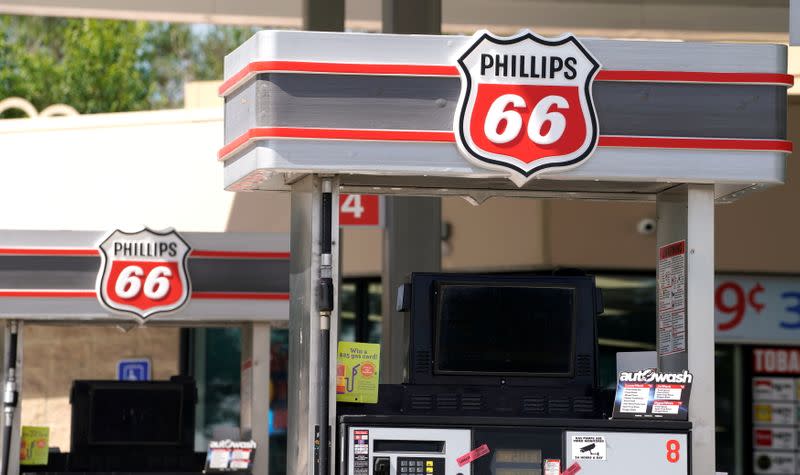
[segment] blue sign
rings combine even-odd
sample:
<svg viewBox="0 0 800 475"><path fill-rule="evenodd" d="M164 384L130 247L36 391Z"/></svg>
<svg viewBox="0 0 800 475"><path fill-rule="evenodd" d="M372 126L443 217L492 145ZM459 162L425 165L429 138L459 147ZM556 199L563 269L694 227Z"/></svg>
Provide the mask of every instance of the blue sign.
<svg viewBox="0 0 800 475"><path fill-rule="evenodd" d="M138 359L124 359L119 361L117 365L117 379L123 381L149 381L151 378L151 363L149 359L145 358L140 358Z"/></svg>

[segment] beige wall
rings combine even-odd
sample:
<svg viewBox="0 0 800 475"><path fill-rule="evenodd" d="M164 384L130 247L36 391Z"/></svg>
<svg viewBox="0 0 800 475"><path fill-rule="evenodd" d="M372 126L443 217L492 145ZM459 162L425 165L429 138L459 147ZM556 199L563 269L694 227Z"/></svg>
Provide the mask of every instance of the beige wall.
<svg viewBox="0 0 800 475"><path fill-rule="evenodd" d="M442 221L451 223L451 237L446 246L449 252L443 252L442 267L446 270L505 270L537 267L545 260L543 217L543 207L541 201L522 199L500 198L491 198L477 207L460 198L444 198L442 204Z"/></svg>
<svg viewBox="0 0 800 475"><path fill-rule="evenodd" d="M800 273L800 254L796 240L800 233L800 221L795 213L800 201L800 168L791 155L787 161L787 177L785 185L750 194L734 204L716 206L716 267L719 272L757 272ZM655 234L644 236L636 232L636 223L643 218L655 218L655 204L641 204L574 201L551 201L546 204L550 264L591 268L626 269L655 269ZM800 103L794 102L790 105L789 122L789 137L796 144L800 144Z"/></svg>
<svg viewBox="0 0 800 475"><path fill-rule="evenodd" d="M126 333L114 327L84 326L63 326L25 325L23 336L23 360L24 366L22 392L21 419L23 425L50 426L50 447L58 447L63 451L69 449L70 427L70 408L69 398L72 381L78 379L116 379L116 363L121 358L149 357L152 363L153 379L164 380L178 373L179 339L179 330L174 328L136 328Z"/></svg>

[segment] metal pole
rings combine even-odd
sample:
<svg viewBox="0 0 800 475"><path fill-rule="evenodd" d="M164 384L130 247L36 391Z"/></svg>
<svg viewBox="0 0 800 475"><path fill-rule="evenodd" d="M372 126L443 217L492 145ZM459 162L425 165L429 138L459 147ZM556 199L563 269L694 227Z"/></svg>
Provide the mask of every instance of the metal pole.
<svg viewBox="0 0 800 475"><path fill-rule="evenodd" d="M337 335L338 304L336 300L334 283L339 279L338 267L333 265L339 258L339 244L333 238L339 236L332 231L338 229L338 215L331 209L338 200L338 181L336 177L326 178L326 185L319 176L311 175L292 184L291 210L291 245L289 347L289 411L287 441L287 473L291 475L329 475L332 471L322 472L320 462L333 466L330 461L336 452L336 441L329 437L328 431L335 423L335 414L330 410L335 403L332 378L335 378L335 356L329 352L336 349L329 340ZM323 213L323 194L329 194L331 213ZM331 284L323 284L321 279L330 276ZM323 257L323 248L329 253L331 257ZM330 247L321 244L330 239ZM330 450L322 450L324 444Z"/></svg>
<svg viewBox="0 0 800 475"><path fill-rule="evenodd" d="M10 334L9 344L6 355L6 377L3 402L4 404L4 429L2 463L2 475L9 475L9 466L14 423L14 417L18 402L18 393L16 371L18 332L18 325L17 321L13 320L8 323Z"/></svg>
<svg viewBox="0 0 800 475"><path fill-rule="evenodd" d="M321 395L318 399L320 407L319 413L320 425L319 443L320 447L318 460L319 468L319 473L325 474L330 473L329 466L330 434L331 428L328 422L329 414L329 378L326 377L330 364L330 317L334 307L334 286L332 276L331 234L332 230L332 184L330 179L322 179L322 207L320 215L321 225L319 283L319 310L320 324L319 374L323 376L319 380L319 390Z"/></svg>

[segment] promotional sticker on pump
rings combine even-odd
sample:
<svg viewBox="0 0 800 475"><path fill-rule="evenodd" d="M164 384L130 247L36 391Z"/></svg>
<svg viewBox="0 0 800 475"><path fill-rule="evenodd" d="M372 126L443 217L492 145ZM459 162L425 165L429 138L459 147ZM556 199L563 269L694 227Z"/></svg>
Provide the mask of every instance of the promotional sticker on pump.
<svg viewBox="0 0 800 475"><path fill-rule="evenodd" d="M510 179L519 186L538 174L571 168L582 164L596 148L598 137L598 124L592 97L592 84L601 65L573 35L567 34L550 40L525 29L513 37L497 37L484 29L475 34L471 43L457 61L461 79L461 90L454 123L456 142L463 155L479 167L511 172Z"/></svg>
<svg viewBox="0 0 800 475"><path fill-rule="evenodd" d="M116 230L107 236L99 245L102 263L97 281L97 293L101 303L111 311L132 314L144 319L156 313L175 311L187 303L190 295L190 284L186 262L191 249L184 239L174 230L158 232L146 228L141 231L132 233Z"/></svg>
<svg viewBox="0 0 800 475"><path fill-rule="evenodd" d="M687 371L679 373L665 373L656 371L652 369L647 369L634 372L619 372L617 388L613 410L612 419L623 419L652 418L676 420L688 420L688 411L693 375Z"/></svg>

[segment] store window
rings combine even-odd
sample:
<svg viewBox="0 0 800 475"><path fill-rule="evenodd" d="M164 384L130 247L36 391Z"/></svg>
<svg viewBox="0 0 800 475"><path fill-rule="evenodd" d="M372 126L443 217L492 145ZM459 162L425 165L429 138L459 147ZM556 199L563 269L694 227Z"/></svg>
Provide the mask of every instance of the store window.
<svg viewBox="0 0 800 475"><path fill-rule="evenodd" d="M357 279L348 279L343 282L340 294L341 301L339 335L340 341L353 341L371 343L379 343L380 341L382 319L381 314L382 287L379 278L359 278Z"/></svg>
<svg viewBox="0 0 800 475"><path fill-rule="evenodd" d="M601 386L610 390L615 384L616 353L626 351L656 351L656 280L654 275L647 274L619 274L599 272L595 274L598 287L602 289L604 301L604 313L598 317L598 344L600 356L599 370ZM728 345L716 345L715 354L715 366L716 450L717 470L733 475L737 473L735 455L736 440L735 427L737 427L735 418L744 417L735 410L735 392L740 390L733 382L738 380L735 374L734 353L735 347Z"/></svg>
<svg viewBox="0 0 800 475"><path fill-rule="evenodd" d="M198 388L198 398L195 446L199 448L207 447L208 441L228 438L239 439L240 403L241 331L238 327L197 329L193 331L195 371ZM269 429L270 438L269 457L270 473L286 473L286 440L288 404L288 330L273 328L271 332L270 390Z"/></svg>
<svg viewBox="0 0 800 475"><path fill-rule="evenodd" d="M194 373L198 386L197 421L195 439L195 447L207 447L208 441L238 436L240 399L241 331L238 327L197 329L192 330ZM346 279L340 288L339 295L341 305L340 316L340 340L379 343L381 328L381 307L382 289L379 278ZM286 473L286 443L288 392L288 330L273 328L271 335L271 397L269 415L270 445L270 473Z"/></svg>

